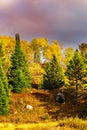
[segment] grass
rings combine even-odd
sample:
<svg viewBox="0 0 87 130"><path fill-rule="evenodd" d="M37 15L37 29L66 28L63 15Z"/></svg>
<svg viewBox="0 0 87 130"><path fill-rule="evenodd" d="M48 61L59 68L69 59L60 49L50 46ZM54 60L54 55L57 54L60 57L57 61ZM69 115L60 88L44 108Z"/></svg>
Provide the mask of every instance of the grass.
<svg viewBox="0 0 87 130"><path fill-rule="evenodd" d="M39 90L32 88L29 92L25 92L21 94L19 94L11 92L11 101L10 103L9 114L2 116L0 116L0 130L86 130L87 128L87 120L86 122L87 116L87 100L86 102L87 97L87 93L85 90L84 92L80 91L79 94L81 95L83 95L78 98L78 104L75 103L74 90L67 91L67 90L64 91L65 99L66 99L65 103L61 104L59 104L55 101L55 97L57 93L61 91L62 90L54 90L50 91L46 90ZM33 110L30 110L26 109L26 105L28 104L33 106Z"/></svg>
<svg viewBox="0 0 87 130"><path fill-rule="evenodd" d="M63 120L59 120L54 122L44 121L46 122L37 123L33 123L23 124L19 124L5 123L2 124L1 122L0 126L0 130L86 130L87 128L87 121L85 120L80 119L77 117L75 118L70 118Z"/></svg>

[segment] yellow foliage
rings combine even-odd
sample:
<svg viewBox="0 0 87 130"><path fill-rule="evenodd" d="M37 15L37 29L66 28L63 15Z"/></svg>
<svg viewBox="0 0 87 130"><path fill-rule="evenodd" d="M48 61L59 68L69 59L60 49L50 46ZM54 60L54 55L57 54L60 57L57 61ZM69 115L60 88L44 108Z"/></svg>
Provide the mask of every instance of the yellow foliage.
<svg viewBox="0 0 87 130"><path fill-rule="evenodd" d="M57 57L58 61L61 61L62 55L61 47L60 46L56 40L54 40L51 46L51 51L53 56L54 55Z"/></svg>
<svg viewBox="0 0 87 130"><path fill-rule="evenodd" d="M52 44L47 46L46 51L45 49L44 56L47 58L45 59L51 60L54 54L56 56L59 62L61 61L62 57L62 52L61 48L59 44L55 39Z"/></svg>
<svg viewBox="0 0 87 130"><path fill-rule="evenodd" d="M5 59L3 67L5 71L5 73L8 69L10 65L10 59L12 52L13 54L15 44L15 40L11 37L5 36L0 36L0 44L2 45L2 49L4 53L4 57Z"/></svg>
<svg viewBox="0 0 87 130"><path fill-rule="evenodd" d="M33 51L30 46L30 43L24 40L22 41L21 42L21 47L25 55L28 62L28 63L33 62Z"/></svg>
<svg viewBox="0 0 87 130"><path fill-rule="evenodd" d="M46 51L44 53L44 57L45 55L46 59L51 60L52 56L52 51L51 53L50 47L47 47Z"/></svg>
<svg viewBox="0 0 87 130"><path fill-rule="evenodd" d="M30 67L30 71L32 75L40 75L44 73L44 69L39 65L41 64L36 63L32 63Z"/></svg>
<svg viewBox="0 0 87 130"><path fill-rule="evenodd" d="M33 51L33 61L37 63L40 63L41 54L42 52L42 56L45 49L48 45L48 40L44 38L34 38L33 40L32 38L31 45L29 45Z"/></svg>
<svg viewBox="0 0 87 130"><path fill-rule="evenodd" d="M48 45L48 40L44 38L38 38L38 43L39 43L41 47L46 48Z"/></svg>
<svg viewBox="0 0 87 130"><path fill-rule="evenodd" d="M41 81L44 71L44 69L39 65L41 64L36 63L32 63L29 69L30 69L30 72L32 76L33 84L35 84L39 85Z"/></svg>
<svg viewBox="0 0 87 130"><path fill-rule="evenodd" d="M40 50L40 51L48 46L48 40L44 38L35 38L33 39L32 39L31 43L31 47L35 53L36 50Z"/></svg>
<svg viewBox="0 0 87 130"><path fill-rule="evenodd" d="M65 55L64 60L65 64L67 65L74 55L74 51L75 52L73 48L66 48L64 52Z"/></svg>

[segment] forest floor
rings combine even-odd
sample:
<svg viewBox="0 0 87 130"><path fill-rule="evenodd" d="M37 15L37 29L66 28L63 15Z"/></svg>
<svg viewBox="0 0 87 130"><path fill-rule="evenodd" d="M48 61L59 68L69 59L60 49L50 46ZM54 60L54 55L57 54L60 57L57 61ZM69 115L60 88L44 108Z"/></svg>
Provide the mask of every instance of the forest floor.
<svg viewBox="0 0 87 130"><path fill-rule="evenodd" d="M63 104L59 104L59 103L55 101L56 94L59 92L61 92L61 88L60 90L54 89L56 90L40 90L32 88L32 89L29 90L29 92L25 92L21 94L19 94L11 92L11 99L10 103L9 114L8 114L4 116L0 116L0 130L3 130L2 122L3 123L6 123L6 125L4 124L4 129L5 130L5 127L11 125L15 124L14 126L15 130L17 130L15 125L22 124L33 124L33 128L28 130L34 130L34 128L35 123L39 129L35 129L36 130L40 130L41 126L40 125L42 124L43 127L48 126L42 130L50 130L48 129L49 124L50 126L53 124L54 125L49 129L53 128L56 128L51 130L58 130L57 129L56 125L57 127L58 125L58 129L59 130L60 125L62 127L65 125L63 124L69 124L69 121L73 122L71 124L71 126L74 121L74 123L78 120L80 120L85 122L87 118L87 92L85 91L80 91L79 94L78 102L76 104L75 97L75 91L73 90L66 90L63 92L65 97L65 101ZM28 109L27 106L30 105L34 108L32 110ZM26 130L19 126L18 130ZM87 129L87 123L86 121L86 125L83 123L85 126L83 127ZM72 130L76 130L74 127ZM68 130L68 125L67 126L66 125L67 129ZM44 122L46 124L44 125L43 124ZM62 129L65 130L65 127ZM78 123L81 121L78 121L77 125ZM8 125L8 123L12 123L10 124ZM84 130L86 129L82 129L80 130ZM28 129L27 126L26 129ZM8 129L10 130L10 128ZM60 130L62 130L61 128ZM40 126L40 129L39 127Z"/></svg>

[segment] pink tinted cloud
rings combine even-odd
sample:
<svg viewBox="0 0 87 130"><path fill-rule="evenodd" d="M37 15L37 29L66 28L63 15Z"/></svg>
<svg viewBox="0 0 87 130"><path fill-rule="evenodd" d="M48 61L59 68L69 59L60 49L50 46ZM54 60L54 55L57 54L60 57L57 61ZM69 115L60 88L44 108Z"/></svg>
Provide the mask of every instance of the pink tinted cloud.
<svg viewBox="0 0 87 130"><path fill-rule="evenodd" d="M3 33L1 32L5 33L5 32L9 34L12 33L12 34L17 32L21 33L22 36L27 38L28 39L30 37L40 36L47 37L50 39L58 39L62 42L70 43L70 39L72 40L71 42L75 41L72 39L77 39L75 40L82 38L84 41L84 37L85 37L86 37L87 31L86 27L87 25L87 1L85 0L81 1L83 0L19 0L18 4L16 0L14 6L8 10L3 10L3 12L0 12L0 25L2 25L0 28L0 32ZM82 35L84 34L84 36Z"/></svg>

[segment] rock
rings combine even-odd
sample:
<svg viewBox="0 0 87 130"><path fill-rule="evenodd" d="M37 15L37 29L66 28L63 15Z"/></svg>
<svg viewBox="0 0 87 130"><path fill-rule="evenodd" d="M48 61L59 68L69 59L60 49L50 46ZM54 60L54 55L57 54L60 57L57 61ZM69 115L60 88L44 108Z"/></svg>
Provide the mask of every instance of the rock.
<svg viewBox="0 0 87 130"><path fill-rule="evenodd" d="M64 95L62 93L58 93L56 97L56 101L59 103L64 103L65 101Z"/></svg>
<svg viewBox="0 0 87 130"><path fill-rule="evenodd" d="M28 104L26 105L26 109L33 110L33 106L32 106Z"/></svg>

